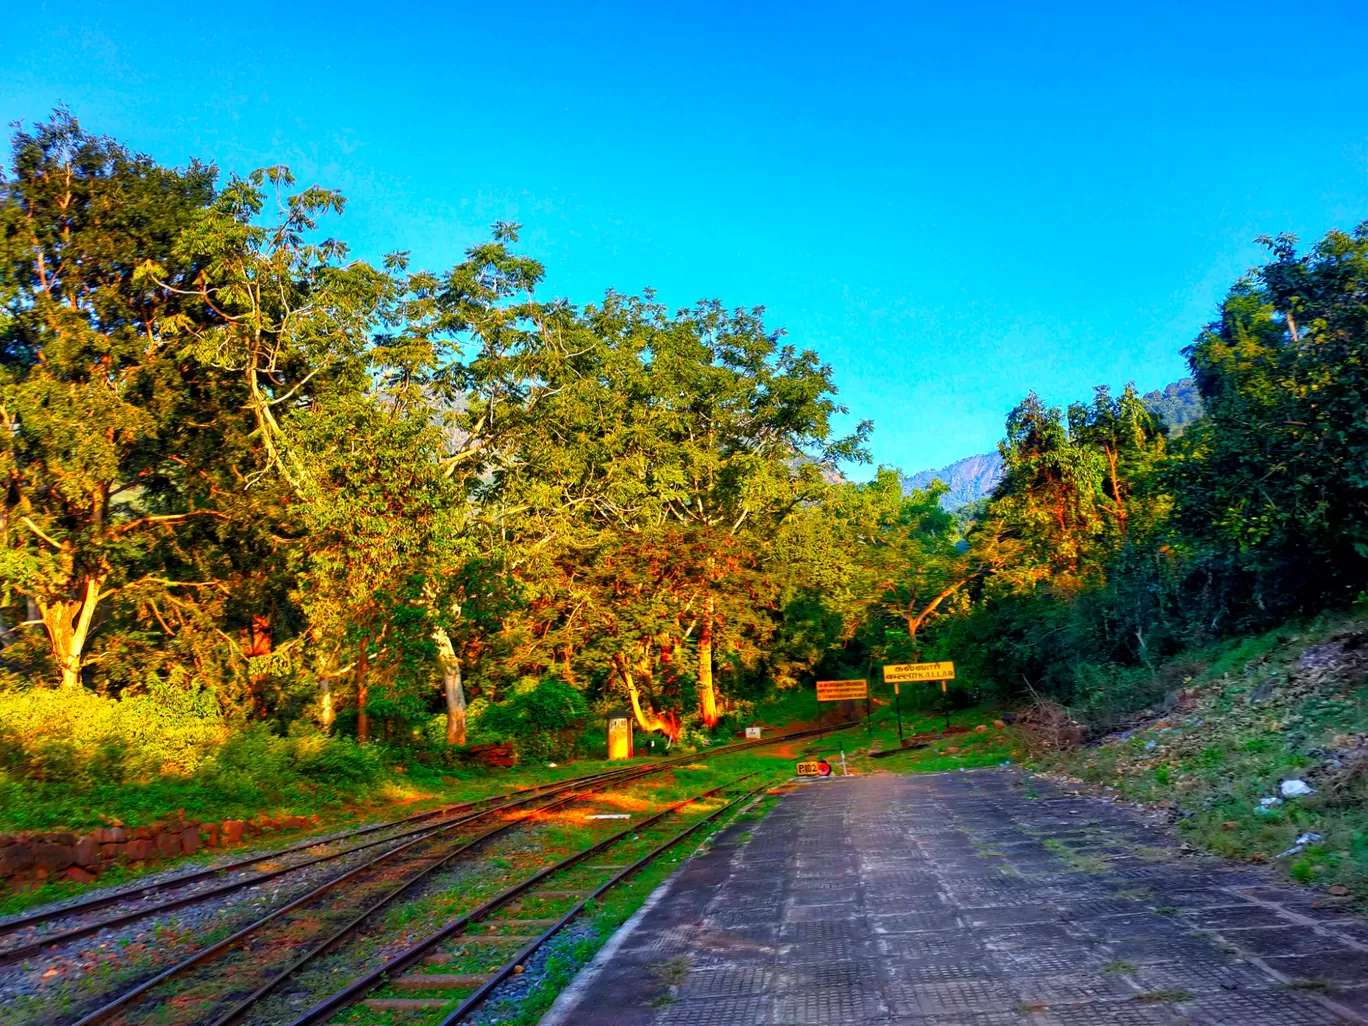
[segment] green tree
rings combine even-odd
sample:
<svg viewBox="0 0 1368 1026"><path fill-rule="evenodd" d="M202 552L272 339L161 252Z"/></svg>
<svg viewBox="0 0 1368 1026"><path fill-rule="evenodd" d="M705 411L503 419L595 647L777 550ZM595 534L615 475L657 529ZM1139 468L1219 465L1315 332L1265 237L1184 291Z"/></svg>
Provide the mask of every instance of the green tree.
<svg viewBox="0 0 1368 1026"><path fill-rule="evenodd" d="M1363 370L1368 352L1368 319L1363 298L1368 289L1368 226L1366 222L1351 233L1332 231L1307 251L1299 254L1293 236L1264 239L1273 259L1237 283L1222 306L1221 314L1186 351L1208 415L1184 434L1173 470L1183 533L1229 566L1251 605L1265 611L1310 608L1352 597L1368 583L1368 383Z"/></svg>
<svg viewBox="0 0 1368 1026"><path fill-rule="evenodd" d="M166 577L162 550L199 518L219 517L224 462L236 446L232 387L163 328L167 322L202 323L212 315L192 285L204 267L178 248L178 239L213 199L214 172L202 164L169 170L109 139L90 135L66 111L58 111L49 122L14 135L13 176L0 184L0 335L3 339L0 397L0 469L6 482L0 570L10 594L44 630L51 662L64 687L77 687L88 662L93 632L110 617L101 608L111 597L206 586L204 581L175 582ZM158 262L168 288L157 288L140 269L150 260Z"/></svg>
<svg viewBox="0 0 1368 1026"><path fill-rule="evenodd" d="M861 446L867 424L848 437L834 438L830 420L839 413L828 369L812 353L781 344L781 334L766 329L760 311L726 311L713 302L671 315L650 296L629 298L610 293L602 305L584 310L566 343L579 355L567 365L568 375L545 409L543 443L532 447L520 476L527 506L548 512L532 514L542 525L534 545L555 539L571 566L577 548L620 549L629 563L670 543L692 558L674 563L668 590L648 589L663 606L609 636L619 638L615 672L630 696L668 658L673 678L692 681L704 724L715 724L720 714L715 669L719 645L737 655L773 621L756 613L767 601L755 590L776 529L807 502L816 500L835 460L865 458ZM588 630L575 590L567 590L543 636L557 639L562 651L580 647L560 638L564 629ZM611 587L588 605L612 609ZM657 725L644 709L639 719L647 730ZM573 511L568 520L551 511Z"/></svg>

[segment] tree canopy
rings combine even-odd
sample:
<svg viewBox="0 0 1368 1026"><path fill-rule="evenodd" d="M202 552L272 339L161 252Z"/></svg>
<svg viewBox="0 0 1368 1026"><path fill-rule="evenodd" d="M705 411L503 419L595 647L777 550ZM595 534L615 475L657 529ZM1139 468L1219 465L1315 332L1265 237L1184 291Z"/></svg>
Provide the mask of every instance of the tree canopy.
<svg viewBox="0 0 1368 1026"><path fill-rule="evenodd" d="M731 309L714 299L672 311L648 291L580 305L543 295L544 266L520 250L519 225L500 223L448 270L416 269L401 251L373 263L354 257L336 232L345 199L276 165L237 177L200 162L173 169L86 130L62 110L45 123L15 132L9 171L0 183L0 581L0 687L134 695L173 686L210 696L228 721L287 732L303 724L394 744L466 745L471 716L484 736L565 730L594 711L625 703L641 728L668 736L733 729L758 697L832 674L870 675L879 662L953 656L979 684L1087 703L1186 645L1270 619L1355 600L1368 586L1368 422L1363 371L1368 333L1368 226L1330 234L1303 253L1289 236L1266 240L1271 259L1239 281L1186 352L1194 379L1165 394L1098 388L1089 400L1055 408L1032 391L1006 416L1002 479L989 500L952 514L943 509L944 484L906 490L895 467L856 483L842 476L868 459L869 422L847 421L831 368L754 309Z"/></svg>

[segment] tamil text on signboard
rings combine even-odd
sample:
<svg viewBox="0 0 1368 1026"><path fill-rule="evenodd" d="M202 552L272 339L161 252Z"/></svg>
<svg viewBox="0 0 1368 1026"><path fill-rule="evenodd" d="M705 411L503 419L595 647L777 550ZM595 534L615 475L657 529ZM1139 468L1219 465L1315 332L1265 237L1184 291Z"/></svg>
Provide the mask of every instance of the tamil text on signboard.
<svg viewBox="0 0 1368 1026"><path fill-rule="evenodd" d="M868 689L866 680L817 681L817 701L843 701L859 699L866 699L868 695Z"/></svg>
<svg viewBox="0 0 1368 1026"><path fill-rule="evenodd" d="M951 680L955 678L954 663L948 661L922 663L885 665L883 669L885 683L898 683L924 681L940 681Z"/></svg>

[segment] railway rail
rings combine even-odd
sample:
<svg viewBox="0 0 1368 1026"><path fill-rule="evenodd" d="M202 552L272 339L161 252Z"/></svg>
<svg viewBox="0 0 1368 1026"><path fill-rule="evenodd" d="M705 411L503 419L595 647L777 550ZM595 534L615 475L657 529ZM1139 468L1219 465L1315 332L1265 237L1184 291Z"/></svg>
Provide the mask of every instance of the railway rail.
<svg viewBox="0 0 1368 1026"><path fill-rule="evenodd" d="M264 854L258 852L248 857L162 879L152 883L109 892L0 921L0 941L27 928L57 919L75 916L123 902L130 901L255 866L267 858L275 859L353 838L360 837L488 804L494 804L513 796L554 786L550 784L445 806L404 817L337 833L324 838L315 838ZM248 886L262 879L258 876L241 885ZM4 961L4 954L0 951L0 961Z"/></svg>
<svg viewBox="0 0 1368 1026"><path fill-rule="evenodd" d="M158 994L163 995L162 1009L190 1004L183 995L168 991L168 983L205 983L192 977L197 970L212 963L212 992L221 997L230 986L229 979L254 979L264 960L258 954L264 948L268 959L302 950L270 984L267 991L352 934L392 903L487 842L540 815L588 798L605 788L660 773L662 767L638 767L628 777L612 773L610 781L598 779L564 797L536 795L522 801L520 805L542 802L516 818L504 818L467 836L460 828L505 814L507 806L475 814L403 844L342 875L331 878L304 895L264 915L220 941L207 946L80 1018L75 1026L91 1026L111 1020L124 1009ZM327 909L315 908L324 897L332 900ZM169 1012L161 1012L156 1018L165 1021Z"/></svg>
<svg viewBox="0 0 1368 1026"><path fill-rule="evenodd" d="M0 962L13 961L114 926L209 899L335 859L383 846L381 853L334 874L302 896L286 902L219 942L206 946L83 1016L71 1026L94 1026L114 1019L152 995L163 994L213 961L216 977L229 965L253 960L228 953L268 949L285 969L258 982L247 993L222 988L220 998L235 1001L226 1011L215 1007L190 1021L229 1026L325 953L342 946L375 920L379 913L423 883L514 828L615 785L629 784L687 762L812 737L833 729L799 731L565 780L473 802L458 803L384 824L376 824L270 854L271 858L313 850L308 858L286 867L256 872L223 885L173 897L0 951ZM514 935L523 945L500 973L472 984L474 992L461 997L462 1016L485 999L520 964L583 910L588 901L622 882L731 806L727 806L658 845L658 850L628 862L607 881L595 881L572 910L558 910L551 929L531 938ZM548 877L572 871L594 853L616 844L725 789L716 788L678 803L527 878L456 921L444 938L487 918ZM134 896L155 897L163 889L187 885L261 863L258 856L32 915L0 925L0 940L36 923L92 912ZM293 912L308 915L323 902L333 922L303 939L285 936ZM318 844L335 844L362 837L370 839L328 854L316 855ZM387 962L366 992L395 970ZM241 979L257 980L250 968L237 970ZM188 995L172 993L167 999L186 1005Z"/></svg>
<svg viewBox="0 0 1368 1026"><path fill-rule="evenodd" d="M459 1026L494 996L501 985L516 974L540 950L581 915L593 903L692 836L766 789L767 783L738 795L707 815L659 841L644 854L621 866L589 867L612 873L582 893L576 889L550 893L568 896L575 903L552 918L548 927L533 936L489 934L460 936L460 931L484 922L542 884L575 870L589 857L620 845L629 837L635 842L646 829L686 806L741 782L737 780L671 807L548 868L429 935L386 963L324 999L288 1025L311 1026L354 1004L388 983L407 992L440 993L439 997L426 999L428 1006L443 1015L438 1026ZM417 963L446 966L460 954L437 949L454 938L458 948L461 943L497 944L514 951L493 971L483 974L404 974ZM393 1002L381 997L368 1003L385 1011ZM213 1026L232 1026L241 1016L216 1022ZM397 1000L412 1010L413 1001ZM512 918L513 923L530 921ZM544 920L529 920L544 925Z"/></svg>
<svg viewBox="0 0 1368 1026"><path fill-rule="evenodd" d="M474 810L473 817L522 806L537 799L597 782L608 783L639 771L641 767L633 766L522 789L485 799L452 805L383 824L377 824L273 852L190 873L137 888L104 895L0 924L0 965L24 960L47 950L122 925L266 883L274 879L385 844L426 837L451 825L444 821L400 832L272 869L257 871L220 885L160 898L148 905L30 939L25 942L3 946L5 941L40 924L77 917L121 902L159 895L171 889L191 886L210 877L253 866L291 854L306 852L342 841L415 822Z"/></svg>

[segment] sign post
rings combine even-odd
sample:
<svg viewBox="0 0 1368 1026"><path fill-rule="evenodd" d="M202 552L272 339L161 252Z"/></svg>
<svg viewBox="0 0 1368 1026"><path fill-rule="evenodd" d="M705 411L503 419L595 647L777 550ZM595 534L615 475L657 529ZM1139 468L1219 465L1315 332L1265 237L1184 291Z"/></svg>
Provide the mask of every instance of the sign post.
<svg viewBox="0 0 1368 1026"><path fill-rule="evenodd" d="M825 681L816 681L817 693L818 702L833 701L847 701L868 698L868 685L865 679Z"/></svg>
<svg viewBox="0 0 1368 1026"><path fill-rule="evenodd" d="M868 700L869 696L867 680L863 679L854 680L816 681L817 697L817 702L851 701L863 698L867 700L867 720L868 718ZM819 713L819 722L821 718Z"/></svg>
<svg viewBox="0 0 1368 1026"><path fill-rule="evenodd" d="M946 722L946 732L949 727L949 714L947 681L955 679L954 663L950 661L885 665L883 669L885 681L894 684L896 696L899 683L923 681L932 682L939 681L944 698L942 704ZM902 739L900 710L899 706L900 744Z"/></svg>
<svg viewBox="0 0 1368 1026"><path fill-rule="evenodd" d="M900 688L899 683L895 682L893 684L895 695L895 703L897 715L898 730L900 743L900 747L903 745L904 741L900 699Z"/></svg>

